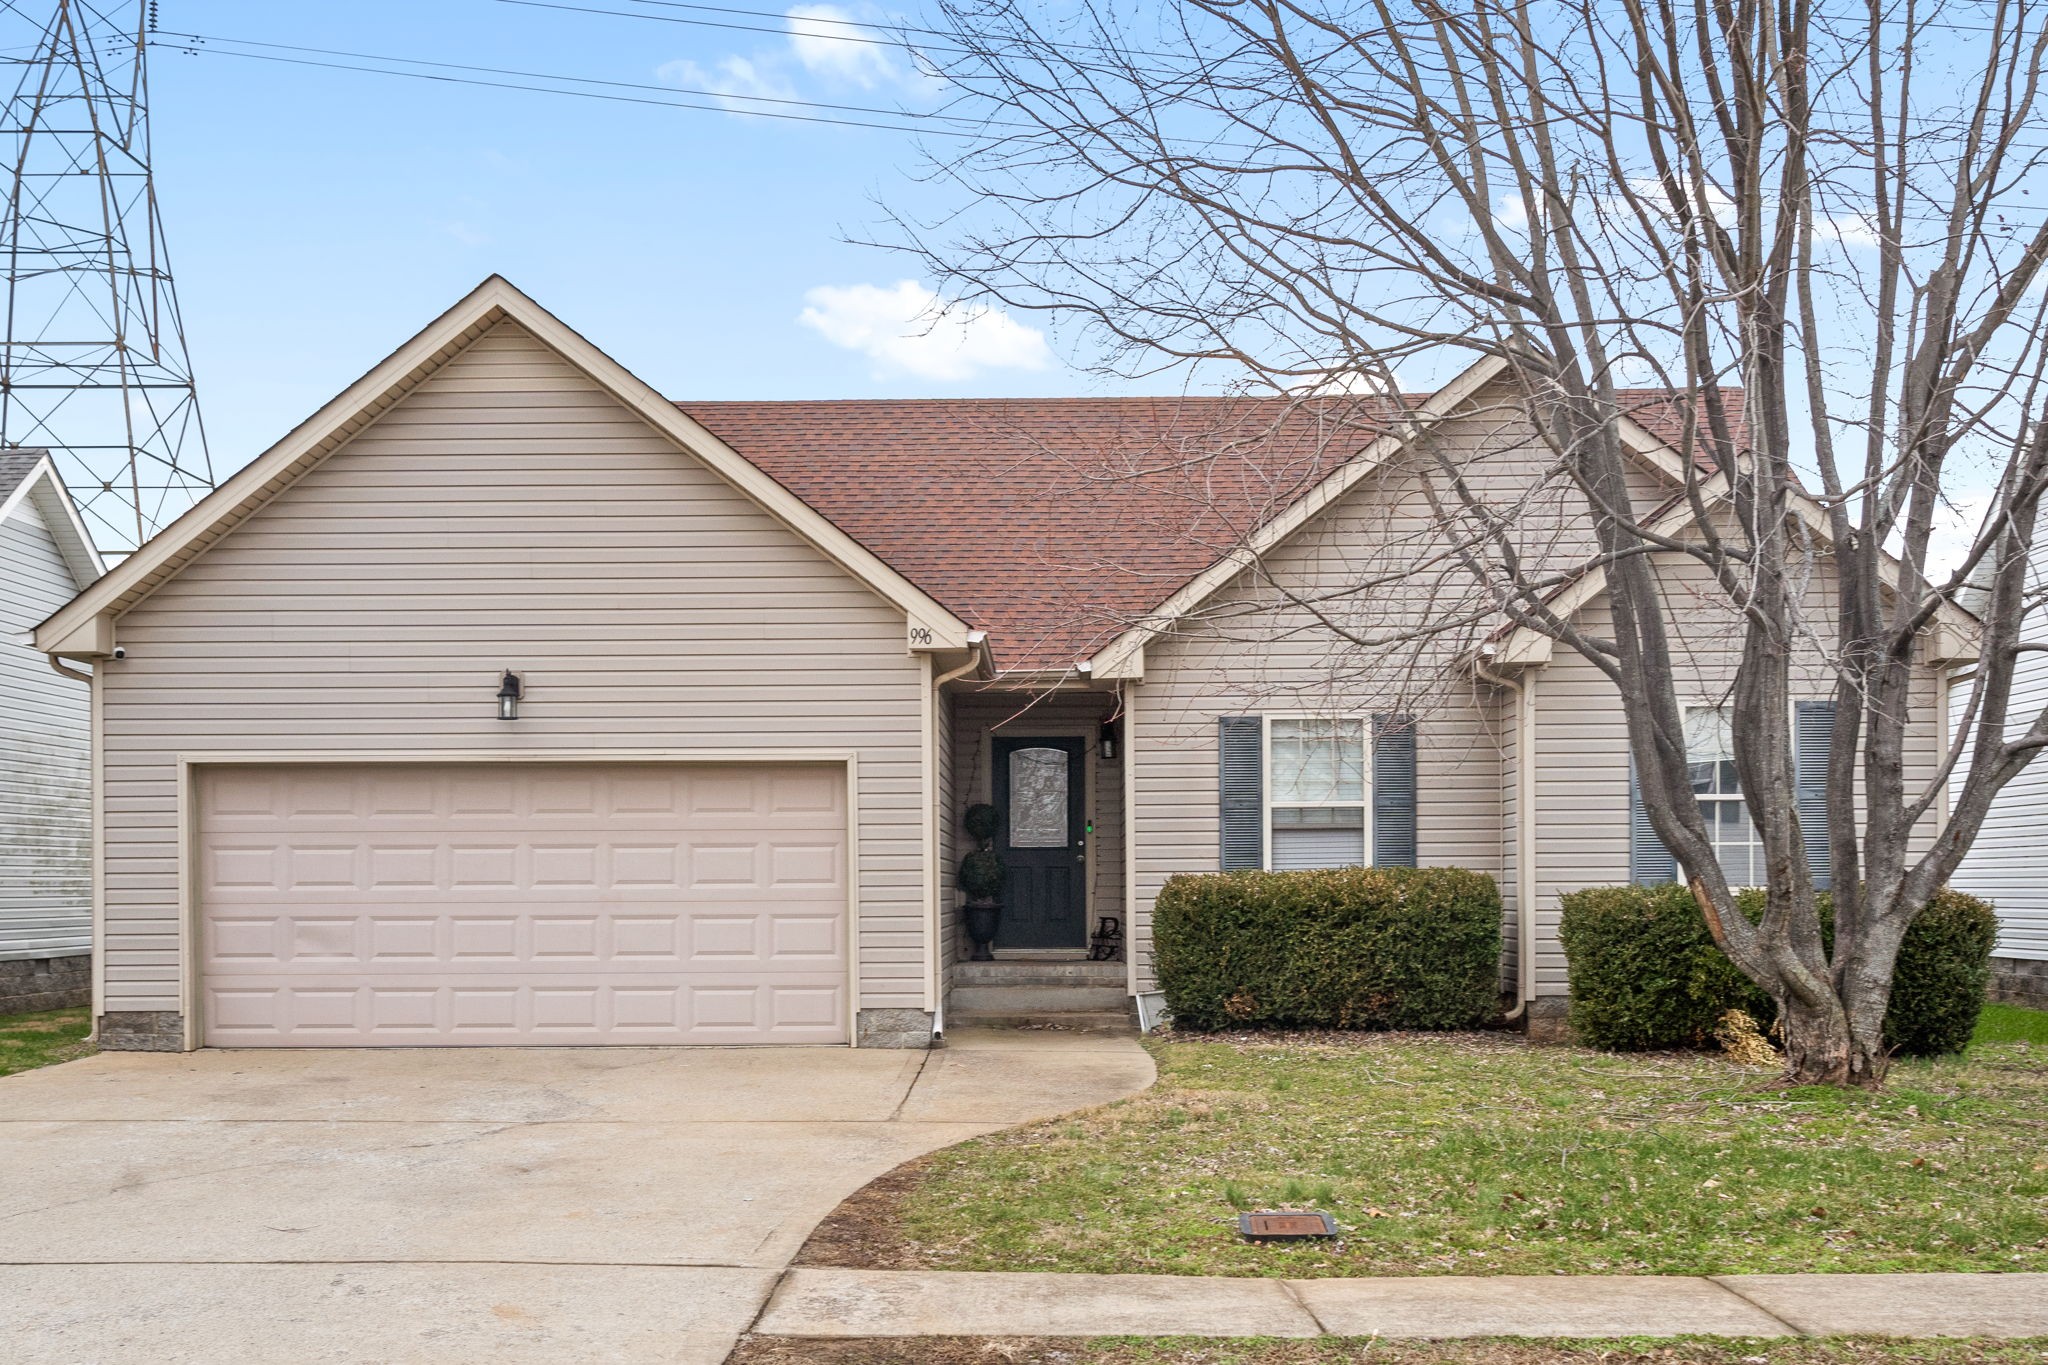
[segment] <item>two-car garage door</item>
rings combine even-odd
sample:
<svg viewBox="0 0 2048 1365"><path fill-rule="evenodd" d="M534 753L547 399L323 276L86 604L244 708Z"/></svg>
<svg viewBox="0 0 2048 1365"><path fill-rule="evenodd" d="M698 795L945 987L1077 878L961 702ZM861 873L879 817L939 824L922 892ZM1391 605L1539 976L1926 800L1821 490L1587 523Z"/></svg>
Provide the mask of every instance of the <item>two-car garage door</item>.
<svg viewBox="0 0 2048 1365"><path fill-rule="evenodd" d="M834 1043L847 1040L848 847L844 768L829 765L484 763L221 767L198 773L195 866L199 912L203 1041L216 1046L426 1046L520 1044Z"/></svg>

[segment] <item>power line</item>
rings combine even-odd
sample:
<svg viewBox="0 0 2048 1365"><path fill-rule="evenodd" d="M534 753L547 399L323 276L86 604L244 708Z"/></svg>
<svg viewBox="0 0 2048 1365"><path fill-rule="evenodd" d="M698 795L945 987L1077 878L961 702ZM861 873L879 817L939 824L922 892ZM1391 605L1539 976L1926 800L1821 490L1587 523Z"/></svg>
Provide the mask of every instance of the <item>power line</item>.
<svg viewBox="0 0 2048 1365"><path fill-rule="evenodd" d="M961 129L943 127L919 128L913 124L881 122L759 109L735 109L725 105L710 105L506 81L487 80L425 71L407 71L267 53L235 51L217 47L160 42L152 44L193 55L225 56L276 63L396 77L450 84L524 91L605 102L620 103L688 111L723 113L739 116L872 129L974 140L977 135ZM910 119L953 118L907 112L902 117ZM801 100L789 103L821 108L834 108ZM573 77L545 77L541 79L582 79Z"/></svg>
<svg viewBox="0 0 2048 1365"><path fill-rule="evenodd" d="M366 61L387 62L493 75L730 100L738 100L915 120L937 120L979 127L1023 127L1027 125L933 111L918 111L895 106L867 106L637 82L422 59L192 33L162 31L157 39L172 38L198 43L219 43ZM238 53L224 53L219 55L257 55Z"/></svg>

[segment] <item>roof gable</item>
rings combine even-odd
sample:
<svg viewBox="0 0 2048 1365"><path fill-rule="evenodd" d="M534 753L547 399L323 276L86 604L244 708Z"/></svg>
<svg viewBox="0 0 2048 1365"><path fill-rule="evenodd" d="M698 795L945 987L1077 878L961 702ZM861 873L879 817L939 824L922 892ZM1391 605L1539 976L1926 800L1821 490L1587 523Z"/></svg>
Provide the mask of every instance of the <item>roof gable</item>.
<svg viewBox="0 0 2048 1365"><path fill-rule="evenodd" d="M35 507L70 572L74 588L83 588L104 573L104 564L83 521L47 451L34 449L0 449L0 522L27 505Z"/></svg>
<svg viewBox="0 0 2048 1365"><path fill-rule="evenodd" d="M969 648L968 625L813 508L808 506L504 279L494 275L39 627L36 647L54 654L89 658L112 650L112 621L343 445L372 421L501 321L511 319L741 493L756 502L907 617L906 648L921 650Z"/></svg>

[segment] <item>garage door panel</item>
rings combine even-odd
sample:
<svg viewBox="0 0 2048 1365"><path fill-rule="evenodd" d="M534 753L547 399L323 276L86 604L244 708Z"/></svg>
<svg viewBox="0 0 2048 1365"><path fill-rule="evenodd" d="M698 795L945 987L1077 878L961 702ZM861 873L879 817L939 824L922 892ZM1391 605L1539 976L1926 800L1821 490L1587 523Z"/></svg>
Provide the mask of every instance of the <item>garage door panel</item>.
<svg viewBox="0 0 2048 1365"><path fill-rule="evenodd" d="M846 1040L846 849L843 775L835 769L593 765L417 768L226 769L201 773L198 851L206 1041L219 1045L444 1045L518 1043L833 1042Z"/></svg>
<svg viewBox="0 0 2048 1365"><path fill-rule="evenodd" d="M811 984L625 984L609 979L587 983L470 985L359 985L347 980L247 987L214 982L206 991L209 1042L215 1046L434 1045L568 1045L780 1042L822 1044L844 1041L846 997L843 983L821 981Z"/></svg>
<svg viewBox="0 0 2048 1365"><path fill-rule="evenodd" d="M253 914L239 907L216 907L206 920L208 975L266 974L283 965L301 970L482 971L598 965L608 972L659 971L689 964L712 970L769 968L785 963L816 971L821 964L843 965L843 914L833 910L739 905L705 909L684 907L660 913L537 913L516 904L494 902L480 906L423 906L411 912L324 912L317 907Z"/></svg>

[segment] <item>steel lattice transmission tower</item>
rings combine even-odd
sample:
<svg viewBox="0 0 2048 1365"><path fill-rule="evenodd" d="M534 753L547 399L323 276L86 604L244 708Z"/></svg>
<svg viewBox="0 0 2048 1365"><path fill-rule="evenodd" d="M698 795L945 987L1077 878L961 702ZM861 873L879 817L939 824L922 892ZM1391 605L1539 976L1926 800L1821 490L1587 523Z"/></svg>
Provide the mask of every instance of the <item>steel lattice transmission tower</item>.
<svg viewBox="0 0 2048 1365"><path fill-rule="evenodd" d="M0 60L19 73L0 122L0 153L12 178L0 240L8 280L0 361L0 445L50 448L96 537L110 549L132 548L178 515L214 484L151 173L146 56L155 0L0 0L0 20L15 25L20 44L0 44Z"/></svg>

